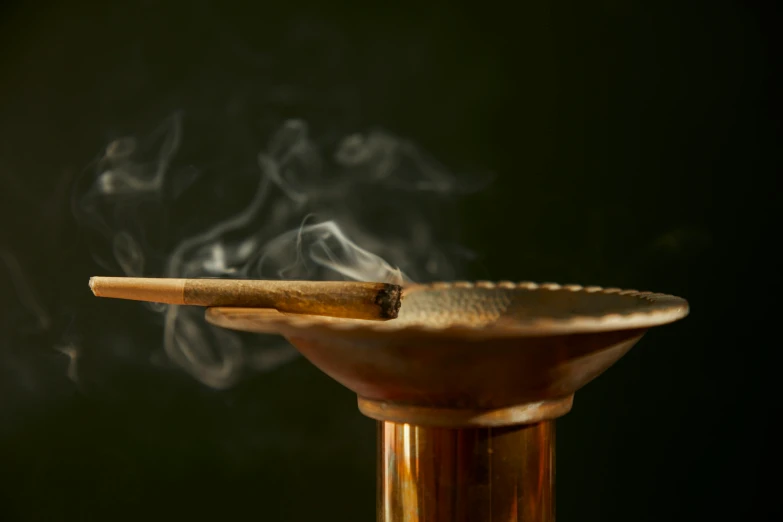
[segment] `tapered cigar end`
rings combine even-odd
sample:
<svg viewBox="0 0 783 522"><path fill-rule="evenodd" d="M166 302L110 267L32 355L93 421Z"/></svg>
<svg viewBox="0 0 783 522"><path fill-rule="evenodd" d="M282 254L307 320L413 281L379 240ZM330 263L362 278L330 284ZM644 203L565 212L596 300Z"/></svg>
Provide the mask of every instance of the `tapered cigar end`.
<svg viewBox="0 0 783 522"><path fill-rule="evenodd" d="M401 306L402 289L399 285L385 284L378 292L375 299L375 303L380 307L380 319L394 319L398 317L399 310Z"/></svg>
<svg viewBox="0 0 783 522"><path fill-rule="evenodd" d="M169 304L189 304L184 302L184 279L162 278L109 277L101 276L90 277L89 285L92 292L96 297L115 298Z"/></svg>

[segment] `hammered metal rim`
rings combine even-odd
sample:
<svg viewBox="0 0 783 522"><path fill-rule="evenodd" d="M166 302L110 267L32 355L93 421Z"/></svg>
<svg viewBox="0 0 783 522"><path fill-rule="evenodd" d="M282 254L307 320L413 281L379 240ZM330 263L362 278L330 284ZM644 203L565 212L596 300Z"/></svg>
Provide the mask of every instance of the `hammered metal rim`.
<svg viewBox="0 0 783 522"><path fill-rule="evenodd" d="M322 334L341 335L352 334L420 336L429 335L469 338L485 338L557 335L648 328L670 323L686 317L690 311L687 300L671 295L644 291L576 285L562 285L555 283L469 281L457 281L412 285L405 291L418 291L427 289L442 290L451 288L518 289L581 292L588 293L615 294L644 300L653 304L640 311L637 307L629 307L629 313L613 313L601 315L575 315L565 318L553 318L539 317L520 319L518 323L500 326L490 323L482 325L449 324L432 326L417 324L399 324L392 320L384 322L355 320L336 321L331 318L317 316L284 314L272 309L215 307L206 310L206 319L215 326L264 333L277 333L285 335L313 335ZM241 316L253 322L253 328L242 328L237 316Z"/></svg>

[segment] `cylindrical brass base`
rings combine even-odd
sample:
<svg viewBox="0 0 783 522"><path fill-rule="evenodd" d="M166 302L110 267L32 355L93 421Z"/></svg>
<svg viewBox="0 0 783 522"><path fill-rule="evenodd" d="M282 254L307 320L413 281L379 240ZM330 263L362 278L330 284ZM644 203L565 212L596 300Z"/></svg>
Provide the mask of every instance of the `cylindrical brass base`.
<svg viewBox="0 0 783 522"><path fill-rule="evenodd" d="M378 481L377 522L549 522L555 519L554 487L555 465L555 429L554 420L528 425L487 428L454 429L425 427L388 422L378 422Z"/></svg>

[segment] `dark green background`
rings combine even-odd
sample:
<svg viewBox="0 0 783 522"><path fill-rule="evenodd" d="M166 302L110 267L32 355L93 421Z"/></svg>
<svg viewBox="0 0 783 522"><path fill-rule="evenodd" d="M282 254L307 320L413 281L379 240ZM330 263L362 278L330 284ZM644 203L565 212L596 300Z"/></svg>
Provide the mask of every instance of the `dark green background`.
<svg viewBox="0 0 783 522"><path fill-rule="evenodd" d="M558 422L557 508L560 520L625 520L748 519L768 505L762 473L769 456L774 341L764 341L766 287L780 275L772 270L772 214L778 200L771 153L778 126L768 109L773 67L765 27L774 15L737 2L628 2L604 0L375 8L333 5L316 9L272 3L164 2L56 2L5 4L0 22L0 247L14 254L53 320L43 333L19 306L8 275L0 271L0 351L0 521L45 520L373 520L375 426L357 413L354 396L301 360L222 392L206 389L183 374L148 365L146 355L160 347L159 332L143 330L144 313L132 305L109 307L90 298L83 283L98 270L72 217L68 195L73 180L113 136L148 132L174 110L182 110L187 131L198 143L247 139L246 128L262 136L286 117L305 117L317 132L350 131L378 125L410 138L454 169L495 173L490 188L459 203L461 243L481 254L463 278L553 281L639 288L682 295L691 301L693 315L683 322L651 332L631 353L577 396L574 411ZM79 386L65 377L66 357L52 348L67 338L83 347Z"/></svg>

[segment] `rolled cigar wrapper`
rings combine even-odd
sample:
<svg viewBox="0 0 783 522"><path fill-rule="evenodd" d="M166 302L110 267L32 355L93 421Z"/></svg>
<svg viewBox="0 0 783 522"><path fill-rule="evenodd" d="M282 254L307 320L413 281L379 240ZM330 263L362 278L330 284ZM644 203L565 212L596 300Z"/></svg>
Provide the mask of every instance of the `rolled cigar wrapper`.
<svg viewBox="0 0 783 522"><path fill-rule="evenodd" d="M396 318L401 304L402 288L395 284L334 281L285 281L263 280L197 279L101 277L91 277L90 286L95 296L180 305L270 308L287 313L318 315L346 318L384 320Z"/></svg>

